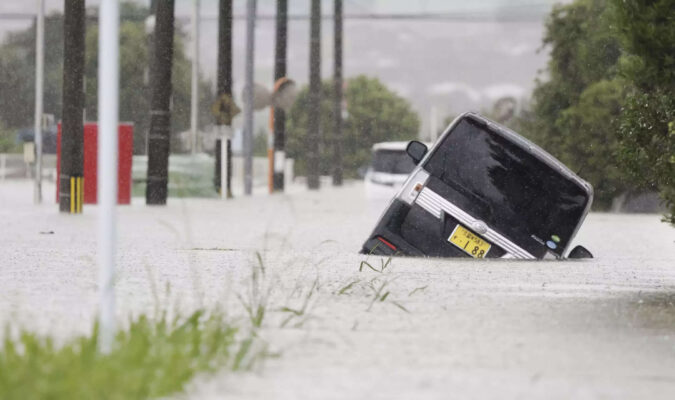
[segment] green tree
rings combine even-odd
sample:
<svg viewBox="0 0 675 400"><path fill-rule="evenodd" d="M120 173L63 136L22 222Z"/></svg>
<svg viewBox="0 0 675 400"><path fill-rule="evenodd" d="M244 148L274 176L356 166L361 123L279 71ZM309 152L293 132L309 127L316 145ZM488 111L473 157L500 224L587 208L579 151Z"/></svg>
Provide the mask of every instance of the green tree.
<svg viewBox="0 0 675 400"><path fill-rule="evenodd" d="M619 61L619 72L628 84L627 94L622 111L618 119L618 132L620 140L619 158L624 168L635 181L648 188L659 191L670 212L664 219L675 226L675 132L673 128L675 117L675 18L675 0L613 0L617 30L624 51Z"/></svg>
<svg viewBox="0 0 675 400"><path fill-rule="evenodd" d="M531 109L513 124L515 128L546 149L593 185L595 190L594 208L607 209L617 193L634 188L622 173L615 155L619 143L613 122L620 113L624 85L618 76L616 64L621 52L619 42L612 30L613 17L604 0L578 0L570 4L555 6L547 21L543 46L551 50L547 71L549 76L547 80L537 80Z"/></svg>
<svg viewBox="0 0 675 400"><path fill-rule="evenodd" d="M33 125L35 94L35 27L33 26L27 30L9 33L0 48L0 119L10 130ZM61 103L63 51L63 17L59 14L53 14L45 18L45 40L44 99L44 112L60 117L61 109Z"/></svg>
<svg viewBox="0 0 675 400"><path fill-rule="evenodd" d="M343 169L346 177L356 177L358 168L369 163L372 144L377 142L416 139L419 132L420 120L408 102L390 90L376 78L370 78L362 75L347 80L347 86L344 94L347 105L347 116L343 125ZM296 160L296 172L301 175L306 173L305 155L307 135L308 90L305 86L300 92L297 101L289 113L287 123L287 154ZM323 81L322 88L320 147L321 174L329 174L332 169L333 151L332 147L334 123L333 102L333 81Z"/></svg>
<svg viewBox="0 0 675 400"><path fill-rule="evenodd" d="M257 131L253 139L253 155L256 157L268 157L268 131L261 127Z"/></svg>
<svg viewBox="0 0 675 400"><path fill-rule="evenodd" d="M618 80L602 80L591 84L581 93L577 103L569 107L560 113L557 123L560 130L576 137L563 141L560 145L559 151L563 154L564 161L575 168L576 172L593 184L599 209L609 207L613 198L619 195L623 191L630 187L624 174L614 156L618 148L618 143L613 125L613 121L621 111L621 103L623 96L623 89Z"/></svg>
<svg viewBox="0 0 675 400"><path fill-rule="evenodd" d="M0 121L0 153L13 152L19 152L20 146L16 142L14 132L8 129L3 125L2 121Z"/></svg>
<svg viewBox="0 0 675 400"><path fill-rule="evenodd" d="M148 46L150 39L145 31L145 19L149 12L147 8L126 1L121 7L122 22L120 28L120 101L119 116L121 121L134 122L134 152L142 154L145 150L145 139L149 123L150 93L148 78ZM34 98L35 42L35 29L32 27L24 31L11 34L0 48L0 97L0 119L10 128L32 126ZM46 19L45 50L45 113L53 113L59 120L61 113L61 89L63 54L63 15L53 14ZM184 34L178 30L175 38L174 61L172 75L172 132L176 133L188 129L190 108L190 62L185 55ZM85 66L85 107L87 120L95 120L97 116L98 33L96 21L88 20L86 31ZM209 112L213 97L210 83L202 79L200 83L200 119L202 125L212 121ZM4 96L10 92L13 96Z"/></svg>

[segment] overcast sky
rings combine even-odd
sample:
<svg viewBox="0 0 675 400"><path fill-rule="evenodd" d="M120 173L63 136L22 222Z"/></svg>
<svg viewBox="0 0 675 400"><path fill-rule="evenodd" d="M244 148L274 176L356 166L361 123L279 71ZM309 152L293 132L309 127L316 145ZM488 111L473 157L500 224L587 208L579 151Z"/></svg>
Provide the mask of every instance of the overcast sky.
<svg viewBox="0 0 675 400"><path fill-rule="evenodd" d="M356 13L383 12L390 13L435 12L493 13L503 10L518 10L522 13L528 10L548 8L557 1L551 0L477 0L471 1L459 0L344 0L345 13ZM38 0L2 0L0 4L0 13L30 13L34 11ZM292 13L308 13L310 0L290 0L288 10ZM175 0L177 15L189 15L192 0ZM201 0L203 14L216 13L218 0ZM276 0L258 0L258 9L262 12L274 12ZM64 0L45 0L47 11L63 9ZM233 5L236 12L245 13L246 0L234 0ZM322 7L325 13L330 13L334 0L322 0ZM99 4L99 0L86 0L87 6ZM137 0L136 3L148 5L150 0Z"/></svg>
<svg viewBox="0 0 675 400"><path fill-rule="evenodd" d="M362 74L378 77L399 94L410 101L423 120L422 134L429 130L431 109L435 108L439 125L446 115L490 107L498 97L509 96L526 99L531 91L538 71L546 67L547 51L540 51L544 20L555 2L550 0L487 0L467 1L445 0L344 0L345 15L392 14L410 13L441 14L448 16L446 20L387 20L347 19L344 24L344 73L346 77ZM215 80L218 0L201 0L200 70L205 77ZM289 24L288 75L302 84L308 81L309 25L306 20L291 20ZM274 20L260 19L256 26L256 58L255 81L267 86L272 86L274 51ZM34 13L37 0L1 0L0 5L0 33L29 27L31 20L17 19L17 13ZM244 77L245 21L239 18L234 21L234 81L236 95L241 92ZM332 22L328 19L322 22L322 77L332 77ZM184 31L190 33L191 0L176 0L177 20ZM310 0L290 0L289 14L307 16ZM274 15L276 0L258 0L259 15ZM48 12L63 11L63 0L46 0ZM234 0L234 16L245 14L245 0ZM322 12L327 15L332 14L333 0L322 0ZM88 7L98 4L97 0L87 0ZM142 4L149 4L149 0L138 0Z"/></svg>

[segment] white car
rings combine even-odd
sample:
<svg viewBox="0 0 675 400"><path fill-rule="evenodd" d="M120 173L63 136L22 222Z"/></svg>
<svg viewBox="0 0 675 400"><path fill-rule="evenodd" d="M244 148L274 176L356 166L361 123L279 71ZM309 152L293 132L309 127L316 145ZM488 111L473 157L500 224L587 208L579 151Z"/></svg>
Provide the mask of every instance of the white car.
<svg viewBox="0 0 675 400"><path fill-rule="evenodd" d="M387 200L391 199L396 194L415 167L413 160L407 155L406 150L409 141L395 141L390 142L383 142L374 144L372 148L372 160L365 176L365 191L367 199Z"/></svg>

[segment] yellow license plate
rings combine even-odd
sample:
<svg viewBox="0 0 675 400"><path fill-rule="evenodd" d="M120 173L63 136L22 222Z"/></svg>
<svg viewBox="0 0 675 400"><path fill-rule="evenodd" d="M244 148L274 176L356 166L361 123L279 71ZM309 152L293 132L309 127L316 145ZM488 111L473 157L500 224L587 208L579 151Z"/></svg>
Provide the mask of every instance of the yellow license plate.
<svg viewBox="0 0 675 400"><path fill-rule="evenodd" d="M471 256L475 258L484 258L492 246L490 244L462 226L458 224L448 239L448 241L458 247Z"/></svg>

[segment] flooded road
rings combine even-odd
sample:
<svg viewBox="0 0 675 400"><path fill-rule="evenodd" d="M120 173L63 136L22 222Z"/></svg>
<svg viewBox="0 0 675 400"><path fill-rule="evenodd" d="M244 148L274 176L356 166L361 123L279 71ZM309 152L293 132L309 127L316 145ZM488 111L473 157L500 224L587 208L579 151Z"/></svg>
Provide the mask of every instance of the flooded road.
<svg viewBox="0 0 675 400"><path fill-rule="evenodd" d="M595 260L564 261L447 260L399 258L388 260L356 254L385 204L364 201L363 187L356 182L338 190L327 187L313 194L295 187L286 195L239 198L232 201L170 199L169 206L148 208L141 203L119 208L119 241L116 289L120 318L161 308L185 310L222 305L235 318L244 318L238 294L249 300L251 270L262 266L264 278L255 285L266 301L267 313L259 336L279 358L272 358L249 373L201 376L189 386L185 398L286 399L354 399L529 398L562 399L631 398L672 399L675 395L675 229L660 222L658 215L590 214L576 239L595 254ZM32 206L30 183L10 182L0 185L2 264L0 268L0 319L63 338L90 331L97 305L96 220L95 206L85 207L84 216L58 215L55 205Z"/></svg>

